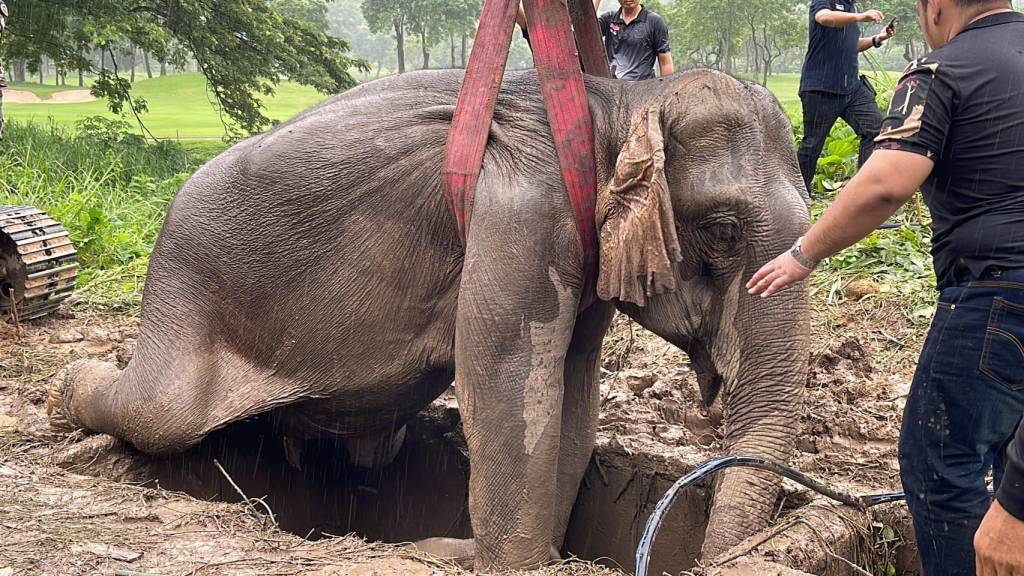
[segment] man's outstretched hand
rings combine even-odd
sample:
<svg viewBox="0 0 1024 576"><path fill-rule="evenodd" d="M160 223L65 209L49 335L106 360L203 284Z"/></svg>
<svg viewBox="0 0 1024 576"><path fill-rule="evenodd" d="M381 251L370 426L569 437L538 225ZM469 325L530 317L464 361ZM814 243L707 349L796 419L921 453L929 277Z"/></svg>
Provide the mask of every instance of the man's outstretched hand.
<svg viewBox="0 0 1024 576"><path fill-rule="evenodd" d="M787 251L780 255L770 262L764 265L751 279L746 285L749 295L760 295L765 298L770 296L792 284L805 279L810 276L812 270L803 266Z"/></svg>
<svg viewBox="0 0 1024 576"><path fill-rule="evenodd" d="M977 576L1024 576L1024 527L1024 523L1010 514L996 501L992 505L981 524L974 538Z"/></svg>
<svg viewBox="0 0 1024 576"><path fill-rule="evenodd" d="M883 13L878 10L872 9L861 13L861 17L863 22L867 22L880 23L884 18Z"/></svg>

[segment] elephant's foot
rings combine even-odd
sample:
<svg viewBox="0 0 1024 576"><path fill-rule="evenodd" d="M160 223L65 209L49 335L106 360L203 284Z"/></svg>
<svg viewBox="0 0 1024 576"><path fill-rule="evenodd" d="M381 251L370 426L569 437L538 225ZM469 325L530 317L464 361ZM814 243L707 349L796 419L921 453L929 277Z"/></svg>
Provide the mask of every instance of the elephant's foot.
<svg viewBox="0 0 1024 576"><path fill-rule="evenodd" d="M361 467L372 469L380 468L389 465L395 458L403 445L406 434L406 427L402 426L397 431L346 438L345 443L346 450L352 462Z"/></svg>
<svg viewBox="0 0 1024 576"><path fill-rule="evenodd" d="M473 570L475 551L474 539L434 538L428 538L411 544L413 548L428 555L454 562L464 570Z"/></svg>
<svg viewBox="0 0 1024 576"><path fill-rule="evenodd" d="M81 415L86 408L84 404L92 398L97 390L116 381L121 372L114 364L90 359L74 361L57 373L51 381L47 397L46 408L51 428L60 432L71 432L88 428Z"/></svg>
<svg viewBox="0 0 1024 576"><path fill-rule="evenodd" d="M475 544L473 539L435 538L429 538L412 543L412 547L417 550L428 554L432 556L454 562L464 570L474 570ZM555 547L551 546L549 551L550 555L550 560L555 561L561 560L561 555Z"/></svg>

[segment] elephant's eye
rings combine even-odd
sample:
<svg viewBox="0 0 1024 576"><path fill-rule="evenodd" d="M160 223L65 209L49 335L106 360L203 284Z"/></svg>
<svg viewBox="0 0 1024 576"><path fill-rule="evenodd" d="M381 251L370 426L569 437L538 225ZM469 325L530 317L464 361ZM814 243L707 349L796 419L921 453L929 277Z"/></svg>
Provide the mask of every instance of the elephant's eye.
<svg viewBox="0 0 1024 576"><path fill-rule="evenodd" d="M736 248L741 238L741 234L739 222L735 219L727 216L719 216L702 221L701 228L707 240L717 245L715 246L719 251L730 252Z"/></svg>

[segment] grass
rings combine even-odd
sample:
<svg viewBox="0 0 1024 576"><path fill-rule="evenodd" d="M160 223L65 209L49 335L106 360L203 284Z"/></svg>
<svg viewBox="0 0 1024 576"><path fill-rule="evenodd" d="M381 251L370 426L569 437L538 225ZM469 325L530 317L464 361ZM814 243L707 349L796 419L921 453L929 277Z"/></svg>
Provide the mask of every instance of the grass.
<svg viewBox="0 0 1024 576"><path fill-rule="evenodd" d="M77 86L77 81L74 85L62 86L56 86L48 84L42 84L31 82L24 82L20 83L8 82L9 89L30 92L44 100L50 98L53 93L71 90L83 90Z"/></svg>
<svg viewBox="0 0 1024 576"><path fill-rule="evenodd" d="M211 102L204 77L196 72L136 81L134 93L146 99L150 110L142 117L147 126L157 137L188 140L201 139L220 139L223 134L221 119ZM70 127L83 117L98 115L115 118L107 109L105 101L98 100L93 102L72 104L38 103L34 104L5 104L4 109L7 118L20 121L46 123L50 120L60 125ZM310 88L290 82L283 82L274 97L265 99L266 113L270 118L284 121L327 97ZM56 87L33 84L20 84L11 86L16 89L32 88L43 98L48 89L52 93Z"/></svg>
<svg viewBox="0 0 1024 576"><path fill-rule="evenodd" d="M82 268L78 286L88 288L85 292L112 299L139 298L150 251L170 200L192 172L217 152L206 146L190 151L180 144L168 141L153 145L130 133L128 123L90 118L73 131L59 124L10 122L0 146L0 204L31 205L46 211L68 229L79 253Z"/></svg>
<svg viewBox="0 0 1024 576"><path fill-rule="evenodd" d="M768 78L767 87L778 99L790 117L798 117L801 113L801 103L799 97L800 74L794 73L774 74ZM879 72L865 71L865 75L875 80L881 86L892 86L902 73L891 71L883 71Z"/></svg>

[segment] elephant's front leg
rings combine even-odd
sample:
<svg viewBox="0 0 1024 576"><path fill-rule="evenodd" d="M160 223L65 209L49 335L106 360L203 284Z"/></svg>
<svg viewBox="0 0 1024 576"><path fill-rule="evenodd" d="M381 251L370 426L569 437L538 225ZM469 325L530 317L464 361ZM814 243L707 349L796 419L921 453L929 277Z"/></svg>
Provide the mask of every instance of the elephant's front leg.
<svg viewBox="0 0 1024 576"><path fill-rule="evenodd" d="M519 227L501 226L490 235L480 233L488 227L486 219L476 215L463 269L456 329L456 390L470 457L469 510L475 537L475 569L534 568L550 560L557 513L559 444L562 418L564 360L571 341L579 291L566 286L558 270L565 266L550 245L540 246L543 234L523 233L534 238L506 236Z"/></svg>
<svg viewBox="0 0 1024 576"><path fill-rule="evenodd" d="M614 306L606 302L597 302L586 310L576 321L572 341L565 361L561 440L559 449L558 488L555 525L552 543L554 550L561 549L582 478L589 464L596 440L600 403L600 365L602 342L614 315Z"/></svg>

